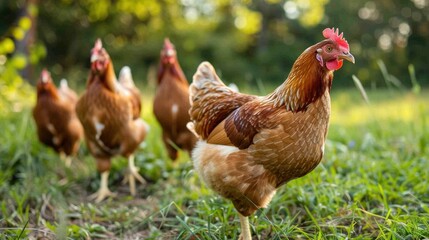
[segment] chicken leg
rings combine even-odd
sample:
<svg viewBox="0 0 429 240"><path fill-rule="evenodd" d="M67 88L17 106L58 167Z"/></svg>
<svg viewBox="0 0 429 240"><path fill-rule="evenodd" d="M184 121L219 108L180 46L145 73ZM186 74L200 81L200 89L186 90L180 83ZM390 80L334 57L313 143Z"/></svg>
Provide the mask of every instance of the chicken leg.
<svg viewBox="0 0 429 240"><path fill-rule="evenodd" d="M107 197L115 197L117 194L110 191L108 187L108 183L109 171L105 171L101 173L101 177L100 186L99 190L95 193L89 196L90 199L93 200L95 199L95 202L98 203L105 199Z"/></svg>
<svg viewBox="0 0 429 240"><path fill-rule="evenodd" d="M60 159L65 163L66 167L70 168L72 161L72 157L67 155L63 152L61 150L60 155Z"/></svg>
<svg viewBox="0 0 429 240"><path fill-rule="evenodd" d="M130 190L132 196L135 196L136 194L136 187L135 180L137 179L140 183L145 184L146 181L144 179L138 172L139 170L140 169L135 166L134 157L134 155L130 155L128 161L128 170L124 178L123 183L125 183L129 182Z"/></svg>
<svg viewBox="0 0 429 240"><path fill-rule="evenodd" d="M239 214L240 221L241 227L241 231L242 231L239 237L239 240L252 240L250 229L250 227L248 217L242 216L244 215Z"/></svg>

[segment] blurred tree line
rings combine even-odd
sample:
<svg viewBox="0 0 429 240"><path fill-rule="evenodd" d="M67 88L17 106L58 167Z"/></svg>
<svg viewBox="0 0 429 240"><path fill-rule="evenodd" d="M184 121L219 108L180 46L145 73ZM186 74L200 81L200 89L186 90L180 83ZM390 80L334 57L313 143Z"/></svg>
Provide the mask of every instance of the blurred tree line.
<svg viewBox="0 0 429 240"><path fill-rule="evenodd" d="M404 84L410 84L409 64L413 64L418 80L422 83L429 78L427 67L429 40L429 0L358 0L354 1L322 0L178 0L18 0L0 2L0 77L3 82L22 77L32 83L37 80L40 70L44 67L51 71L54 79L67 78L73 87L83 87L88 74L90 50L97 38L101 38L113 61L116 71L126 64L132 68L135 81L152 84L164 38L169 37L176 47L179 60L189 81L199 63L204 60L212 62L226 82L235 82L239 85L270 86L278 84L284 80L297 56L309 46L323 39L321 31L326 27L338 27L344 34L356 59L356 65L349 64L336 74L335 86L352 86L351 75L356 74L366 86L386 86L386 75L382 74L381 68L385 67L386 71Z"/></svg>

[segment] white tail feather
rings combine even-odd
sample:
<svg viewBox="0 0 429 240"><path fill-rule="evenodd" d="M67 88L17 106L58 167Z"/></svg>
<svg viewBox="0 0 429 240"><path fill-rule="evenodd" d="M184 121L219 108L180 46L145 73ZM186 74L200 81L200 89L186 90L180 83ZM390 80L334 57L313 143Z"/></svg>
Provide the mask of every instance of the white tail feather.
<svg viewBox="0 0 429 240"><path fill-rule="evenodd" d="M200 136L196 133L194 123L192 122L188 122L186 125L186 126L190 132L194 134L198 139L199 137Z"/></svg>
<svg viewBox="0 0 429 240"><path fill-rule="evenodd" d="M126 87L133 87L135 86L131 72L131 71L130 67L126 66L124 66L121 70L119 76L119 80L120 84Z"/></svg>
<svg viewBox="0 0 429 240"><path fill-rule="evenodd" d="M69 87L68 88L68 83L66 79L62 78L64 79L61 79L60 84L60 88L63 89L68 89Z"/></svg>

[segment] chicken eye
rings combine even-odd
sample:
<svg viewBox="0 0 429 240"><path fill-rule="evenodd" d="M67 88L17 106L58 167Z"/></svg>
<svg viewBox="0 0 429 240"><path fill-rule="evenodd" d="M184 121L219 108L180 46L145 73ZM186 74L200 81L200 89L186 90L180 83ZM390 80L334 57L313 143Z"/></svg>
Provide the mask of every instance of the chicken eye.
<svg viewBox="0 0 429 240"><path fill-rule="evenodd" d="M331 46L327 46L326 49L326 50L329 54L333 49Z"/></svg>

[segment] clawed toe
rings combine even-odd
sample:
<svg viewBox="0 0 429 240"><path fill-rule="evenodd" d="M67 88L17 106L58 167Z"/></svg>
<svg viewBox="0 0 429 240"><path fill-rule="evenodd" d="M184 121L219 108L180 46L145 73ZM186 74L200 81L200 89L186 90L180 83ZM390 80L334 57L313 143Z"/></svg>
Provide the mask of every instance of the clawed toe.
<svg viewBox="0 0 429 240"><path fill-rule="evenodd" d="M112 192L108 189L101 189L101 188L95 193L90 195L89 198L91 200L95 200L96 203L98 203L104 200L105 198L110 197L116 197L117 195L116 193Z"/></svg>
<svg viewBox="0 0 429 240"><path fill-rule="evenodd" d="M115 197L117 194L110 191L108 187L108 179L109 173L110 172L106 171L102 173L101 172L101 177L100 186L99 190L95 193L89 196L90 201L91 200L95 200L96 203L98 203L102 201L107 197Z"/></svg>

